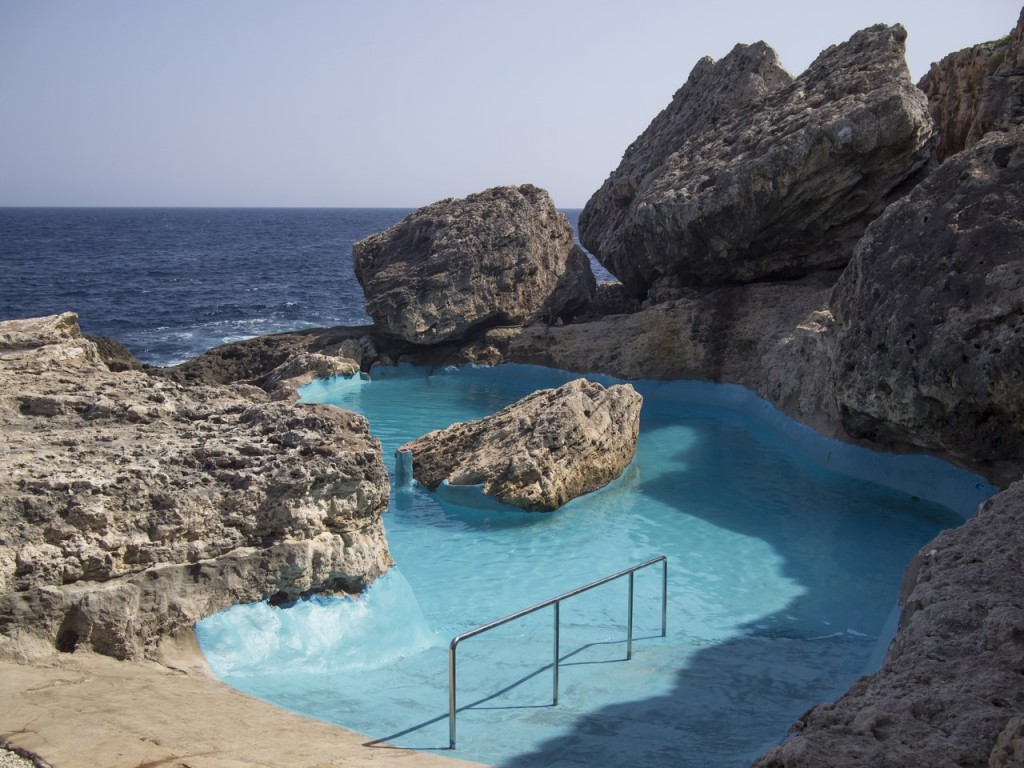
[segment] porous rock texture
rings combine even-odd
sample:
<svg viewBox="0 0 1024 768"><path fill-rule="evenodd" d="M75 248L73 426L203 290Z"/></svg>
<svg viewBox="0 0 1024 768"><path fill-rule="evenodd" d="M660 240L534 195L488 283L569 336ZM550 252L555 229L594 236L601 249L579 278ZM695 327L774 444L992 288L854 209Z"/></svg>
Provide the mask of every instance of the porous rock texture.
<svg viewBox="0 0 1024 768"><path fill-rule="evenodd" d="M67 650L86 648L119 658L152 656L162 636L190 629L196 620L236 603L268 599L289 600L313 592L359 591L391 564L380 518L388 505L388 482L379 445L362 417L331 407L271 402L264 391L248 385L186 387L139 371L111 372L95 343L83 337L71 313L40 319L0 323L0 648L0 653L17 655L46 646Z"/></svg>
<svg viewBox="0 0 1024 768"><path fill-rule="evenodd" d="M973 146L992 130L1007 130L1024 122L1024 10L1010 35L1001 40L979 44L948 55L930 67L930 71L919 81L919 86L928 97L929 108L940 134L936 152L939 160Z"/></svg>
<svg viewBox="0 0 1024 768"><path fill-rule="evenodd" d="M493 329L462 349L455 362L475 363L512 362L539 365L584 373L595 371L627 379L692 379L746 385L791 416L834 438L841 436L831 368L832 318L827 304L838 273L820 272L798 281L730 286L651 306L634 313L561 326Z"/></svg>
<svg viewBox="0 0 1024 768"><path fill-rule="evenodd" d="M940 451L960 460L1005 465L1018 474L1024 462L1024 219L1024 131L1024 127L991 134L972 148L950 158L910 195L894 204L869 228L835 290L831 304L836 324L836 397L847 432L883 445L912 446Z"/></svg>
<svg viewBox="0 0 1024 768"><path fill-rule="evenodd" d="M1024 548L1024 482L1019 482L983 505L975 517L958 529L944 531L921 550L906 572L900 601L903 608L899 629L879 672L858 681L838 701L813 707L794 724L787 740L767 752L754 764L759 768L820 768L824 766L885 766L892 768L979 766L1020 766L1024 751L1024 575L1020 559Z"/></svg>
<svg viewBox="0 0 1024 768"><path fill-rule="evenodd" d="M880 25L856 33L848 42L826 49L799 78L785 85L773 56L760 47L735 50L717 65L701 64L676 98L697 102L691 107L671 106L671 113L710 112L708 117L692 120L694 131L680 131L680 144L662 160L661 121L656 121L654 134L641 136L629 151L629 162L590 200L579 218L581 242L638 298L659 301L682 296L685 288L790 278L845 265L866 225L925 168L932 154L933 130L926 99L911 81L904 57L905 29ZM753 98L717 100L717 94L727 89L718 78L739 79L739 93ZM631 185L646 165L633 156L645 154L648 137L652 145L649 167L634 193ZM763 98L754 98L757 88L743 87L752 81L767 90ZM607 215L618 207L629 211Z"/></svg>
<svg viewBox="0 0 1024 768"><path fill-rule="evenodd" d="M484 494L504 503L532 511L553 511L577 496L596 490L619 476L635 455L642 398L629 384L607 387L579 378L555 389L540 390L479 421L457 423L446 429L434 431L400 447L411 452L415 479L433 491L445 480L452 485L481 485Z"/></svg>
<svg viewBox="0 0 1024 768"><path fill-rule="evenodd" d="M683 148L687 142L712 129L728 116L748 103L762 98L769 92L792 81L792 77L784 70L775 51L762 41L751 45L738 45L719 62L707 56L698 61L686 82L674 95L669 105L657 115L647 128L626 150L619 165L592 196L580 214L579 225L581 240L616 276L632 285L630 265L619 241L620 233L628 228L636 210L634 203L672 160L672 155Z"/></svg>
<svg viewBox="0 0 1024 768"><path fill-rule="evenodd" d="M461 339L480 329L496 325L521 323L532 318L569 318L589 308L597 286L586 255L575 243L572 229L565 216L557 211L547 192L531 185L492 188L459 200L447 199L417 210L386 231L361 240L353 246L354 270L367 298L366 310L381 331L421 345Z"/></svg>

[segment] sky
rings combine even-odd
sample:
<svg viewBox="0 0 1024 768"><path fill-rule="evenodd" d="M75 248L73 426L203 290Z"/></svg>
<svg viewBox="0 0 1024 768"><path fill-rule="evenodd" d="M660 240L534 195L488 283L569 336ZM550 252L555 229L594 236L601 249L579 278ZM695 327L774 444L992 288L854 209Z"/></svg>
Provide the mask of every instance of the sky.
<svg viewBox="0 0 1024 768"><path fill-rule="evenodd" d="M533 183L548 190L559 208L580 208L619 162L623 152L667 103L702 55L720 59L737 43L768 42L791 74L801 73L821 50L876 22L901 23L908 29L907 60L915 82L944 54L1009 34L1021 11L1020 0L775 0L628 0L0 0L0 206L166 206L415 207L499 185Z"/></svg>

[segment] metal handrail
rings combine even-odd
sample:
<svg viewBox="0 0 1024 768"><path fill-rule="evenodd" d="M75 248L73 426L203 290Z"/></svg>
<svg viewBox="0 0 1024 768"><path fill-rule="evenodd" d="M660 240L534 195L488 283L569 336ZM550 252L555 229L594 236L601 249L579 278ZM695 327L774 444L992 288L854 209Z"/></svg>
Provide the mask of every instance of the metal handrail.
<svg viewBox="0 0 1024 768"><path fill-rule="evenodd" d="M554 606L554 644L552 693L553 705L558 703L559 646L560 634L560 602L564 600L624 576L629 576L626 661L632 659L634 572L662 562L662 615L661 636L665 637L667 633L667 557L659 556L588 584L458 635L452 639L449 649L449 725L450 749L454 750L456 742L456 649L460 642L549 606Z"/></svg>

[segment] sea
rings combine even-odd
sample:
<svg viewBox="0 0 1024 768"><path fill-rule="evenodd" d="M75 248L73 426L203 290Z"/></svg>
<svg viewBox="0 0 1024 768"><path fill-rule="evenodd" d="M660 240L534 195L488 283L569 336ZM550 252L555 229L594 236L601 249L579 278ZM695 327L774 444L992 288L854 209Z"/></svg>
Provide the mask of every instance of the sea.
<svg viewBox="0 0 1024 768"><path fill-rule="evenodd" d="M0 208L0 321L76 311L83 333L116 338L145 363L157 366L175 365L221 344L261 335L319 327L369 324L364 295L352 268L352 245L368 235L385 230L412 211L400 208ZM563 210L575 229L579 210Z"/></svg>

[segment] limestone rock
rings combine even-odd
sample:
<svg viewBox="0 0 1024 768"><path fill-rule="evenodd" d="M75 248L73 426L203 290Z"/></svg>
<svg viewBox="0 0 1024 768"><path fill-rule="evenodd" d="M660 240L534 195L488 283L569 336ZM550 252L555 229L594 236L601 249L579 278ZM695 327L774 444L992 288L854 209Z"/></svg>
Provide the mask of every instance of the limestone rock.
<svg viewBox="0 0 1024 768"><path fill-rule="evenodd" d="M620 265L618 239L635 211L634 200L661 173L673 154L683 148L687 142L714 128L731 113L792 81L792 77L783 69L775 51L762 41L752 45L738 45L718 63L709 57L702 58L693 69L686 83L674 94L671 102L626 150L619 165L587 203L579 218L580 237L585 246L621 279L629 270L629 265Z"/></svg>
<svg viewBox="0 0 1024 768"><path fill-rule="evenodd" d="M838 701L813 707L794 725L787 740L756 761L757 768L847 768L1010 765L1022 749L1020 716L1024 709L1024 573L1019 564L1024 545L1024 483L1018 483L984 504L975 517L958 529L945 531L923 548L908 569L901 598L903 610L898 631L879 672L858 681Z"/></svg>
<svg viewBox="0 0 1024 768"><path fill-rule="evenodd" d="M1008 465L1011 479L1017 479L1024 456L1024 220L1024 127L1005 133L992 133L971 149L949 158L933 175L907 197L891 206L868 230L836 288L832 303L837 325L836 369L837 396L846 430L884 445L907 445L940 451L957 458Z"/></svg>
<svg viewBox="0 0 1024 768"><path fill-rule="evenodd" d="M433 490L445 480L454 485L482 485L483 493L504 503L535 511L552 511L576 497L602 487L620 475L635 455L642 398L630 385L604 386L579 378L555 389L540 390L480 421L457 423L446 429L434 431L399 448L413 453L413 469L416 480Z"/></svg>
<svg viewBox="0 0 1024 768"><path fill-rule="evenodd" d="M284 363L274 369L262 382L262 388L270 392L273 400L298 398L297 389L317 379L339 376L350 377L360 372L359 363L346 357L332 356L311 352L296 352Z"/></svg>
<svg viewBox="0 0 1024 768"><path fill-rule="evenodd" d="M1024 10L1015 28L1005 39L980 44L948 55L934 65L918 84L929 99L929 110L939 129L940 139L935 151L940 160L974 145L992 130L1004 131L1024 122Z"/></svg>
<svg viewBox="0 0 1024 768"><path fill-rule="evenodd" d="M785 85L758 70L768 93L724 109L702 89L708 65L700 65L680 95L700 101L693 111L708 110L710 118L694 121L695 130L658 165L645 175L634 193L608 200L619 174L589 202L579 220L584 245L641 300L664 283L661 299L683 295L680 289L803 276L817 270L844 266L864 228L928 164L932 147L932 124L924 95L911 82L903 54L906 34L902 27L880 25L856 33L848 42L825 50L802 76ZM731 77L751 78L738 66L746 52L734 52L718 66ZM609 209L626 204L629 210L611 218L613 229L602 224ZM766 54L769 73L778 67ZM635 144L630 155L643 152ZM628 167L621 173L634 178Z"/></svg>
<svg viewBox="0 0 1024 768"><path fill-rule="evenodd" d="M595 280L584 252L575 244L572 228L545 191L530 185L495 188L457 200L446 199L416 211L385 232L373 235L353 245L354 271L367 296L366 310L383 332L420 345L464 338L477 330L495 325L518 324L532 317L569 318L589 307L595 292Z"/></svg>
<svg viewBox="0 0 1024 768"><path fill-rule="evenodd" d="M645 308L632 314L613 316L557 327L536 327L492 330L448 362L520 362L585 373L595 371L628 379L693 379L745 385L793 417L811 425L828 436L837 437L838 412L835 406L831 369L833 334L828 302L838 273L815 273L800 281L729 286Z"/></svg>
<svg viewBox="0 0 1024 768"><path fill-rule="evenodd" d="M0 653L27 638L41 639L64 650L87 647L122 659L150 655L162 636L190 629L197 619L238 602L291 599L312 592L358 591L386 569L390 562L380 518L388 503L388 482L379 447L364 418L332 407L269 402L265 392L248 385L186 387L139 371L111 372L93 342L81 336L73 314L57 317L0 323L0 339L7 341L0 365Z"/></svg>

